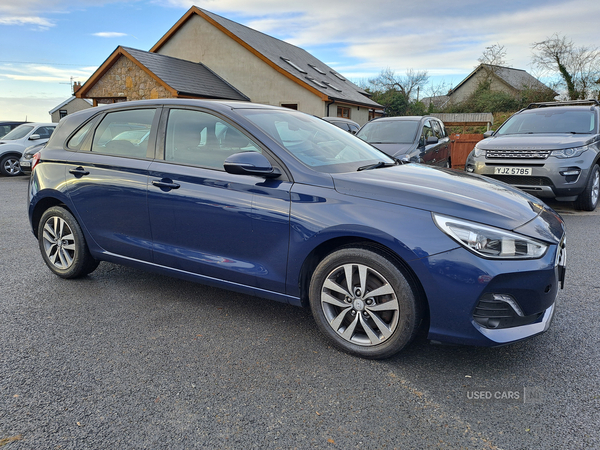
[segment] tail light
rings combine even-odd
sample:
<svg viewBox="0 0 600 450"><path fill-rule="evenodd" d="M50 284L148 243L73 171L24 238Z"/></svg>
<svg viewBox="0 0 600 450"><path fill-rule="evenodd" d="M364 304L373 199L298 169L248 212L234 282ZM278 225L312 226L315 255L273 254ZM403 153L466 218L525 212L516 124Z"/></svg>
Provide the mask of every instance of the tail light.
<svg viewBox="0 0 600 450"><path fill-rule="evenodd" d="M32 157L31 168L32 172L37 165L40 160L40 152L38 152L34 154L33 159Z"/></svg>

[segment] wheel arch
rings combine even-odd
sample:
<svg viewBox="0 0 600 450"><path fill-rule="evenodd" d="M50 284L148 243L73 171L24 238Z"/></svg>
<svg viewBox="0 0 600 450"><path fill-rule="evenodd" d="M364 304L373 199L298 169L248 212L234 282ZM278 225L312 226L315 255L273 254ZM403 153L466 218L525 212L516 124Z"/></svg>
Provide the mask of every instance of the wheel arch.
<svg viewBox="0 0 600 450"><path fill-rule="evenodd" d="M345 248L363 248L374 252L384 257L390 261L400 270L405 274L413 290L422 309L422 317L424 322L429 320L429 307L427 297L424 289L419 279L413 269L398 254L388 247L376 241L366 238L354 236L347 236L333 238L321 243L310 252L303 262L299 279L299 286L301 305L306 308L310 308L309 299L310 281L313 273L320 261L328 255L338 250Z"/></svg>
<svg viewBox="0 0 600 450"><path fill-rule="evenodd" d="M62 207L70 213L76 218L75 214L71 210L65 203L58 199L54 197L44 197L37 202L32 212L31 217L32 230L37 239L39 228L39 223L41 218L45 211L52 207L57 206Z"/></svg>

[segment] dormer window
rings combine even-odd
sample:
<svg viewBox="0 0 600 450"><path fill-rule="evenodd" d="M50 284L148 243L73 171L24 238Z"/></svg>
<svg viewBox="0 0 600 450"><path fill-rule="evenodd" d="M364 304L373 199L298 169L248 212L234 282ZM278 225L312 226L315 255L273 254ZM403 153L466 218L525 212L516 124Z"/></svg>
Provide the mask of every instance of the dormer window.
<svg viewBox="0 0 600 450"><path fill-rule="evenodd" d="M287 58L281 57L281 59L294 68L300 72L305 74L308 73L293 62Z"/></svg>
<svg viewBox="0 0 600 450"><path fill-rule="evenodd" d="M309 62L308 66L309 66L313 69L319 73L323 75L326 75L326 72L325 72L321 69L313 64L310 64Z"/></svg>
<svg viewBox="0 0 600 450"><path fill-rule="evenodd" d="M336 77L342 81L346 81L346 79L342 76L336 72L332 71L329 72L334 75Z"/></svg>
<svg viewBox="0 0 600 450"><path fill-rule="evenodd" d="M326 81L323 81L324 84L333 89L339 92L343 92L341 91L343 90L333 84Z"/></svg>
<svg viewBox="0 0 600 450"><path fill-rule="evenodd" d="M306 76L308 77L305 78L309 80L318 86L326 89L327 87L326 85L311 77Z"/></svg>

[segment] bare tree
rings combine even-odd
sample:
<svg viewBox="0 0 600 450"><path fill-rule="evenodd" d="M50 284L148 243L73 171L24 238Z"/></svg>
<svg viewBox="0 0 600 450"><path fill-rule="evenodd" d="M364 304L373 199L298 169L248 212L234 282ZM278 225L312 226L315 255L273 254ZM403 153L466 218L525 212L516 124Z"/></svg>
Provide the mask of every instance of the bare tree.
<svg viewBox="0 0 600 450"><path fill-rule="evenodd" d="M490 46L486 47L482 54L478 59L480 64L484 64L498 66L506 66L506 61L505 59L506 55L506 51L504 46L497 43Z"/></svg>
<svg viewBox="0 0 600 450"><path fill-rule="evenodd" d="M399 92L406 97L407 100L412 100L412 98L415 94L417 92L426 85L429 79L427 71L415 71L412 69L407 70L405 76L396 75L392 69L386 68L375 78L368 81L377 89L384 91L394 90Z"/></svg>
<svg viewBox="0 0 600 450"><path fill-rule="evenodd" d="M550 38L532 45L534 53L533 60L534 65L550 74L559 74L563 85L567 90L569 100L584 99L592 95L598 95L597 91L600 86L600 49L582 46L578 47L568 37L554 34Z"/></svg>

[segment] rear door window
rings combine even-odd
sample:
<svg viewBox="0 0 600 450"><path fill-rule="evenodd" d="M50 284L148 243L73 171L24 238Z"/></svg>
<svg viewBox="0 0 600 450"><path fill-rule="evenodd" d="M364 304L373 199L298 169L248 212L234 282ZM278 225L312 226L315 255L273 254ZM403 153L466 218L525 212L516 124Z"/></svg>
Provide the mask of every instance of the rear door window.
<svg viewBox="0 0 600 450"><path fill-rule="evenodd" d="M103 118L94 135L91 151L99 153L137 158L146 158L152 124L155 114L155 109L140 109L136 110L120 111L109 113Z"/></svg>

